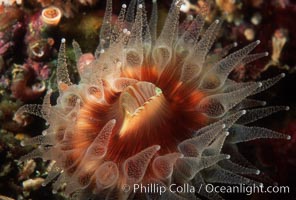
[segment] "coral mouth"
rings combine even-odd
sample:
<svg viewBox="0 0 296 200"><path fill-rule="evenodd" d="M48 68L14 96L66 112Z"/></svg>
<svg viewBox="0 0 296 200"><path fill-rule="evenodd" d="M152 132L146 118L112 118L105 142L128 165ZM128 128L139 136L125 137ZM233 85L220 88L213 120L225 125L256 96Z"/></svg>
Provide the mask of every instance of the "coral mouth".
<svg viewBox="0 0 296 200"><path fill-rule="evenodd" d="M126 115L133 117L137 116L147 105L151 104L151 102L155 102L155 99L161 96L162 96L162 92L160 88L157 88L154 84L147 82L139 82L135 84L135 85L127 87L125 91L121 94L121 100L120 104L121 104L125 111Z"/></svg>
<svg viewBox="0 0 296 200"><path fill-rule="evenodd" d="M128 158L153 145L159 145L164 147L159 152L160 154L176 151L178 133L172 134L172 131L169 125L170 121L174 119L174 113L171 108L169 103L166 99L160 88L156 87L153 83L140 81L135 84L129 86L123 90L119 97L118 102L113 105L123 112L118 112L116 117L117 123L113 133L110 139L110 142L108 146L108 152L106 156L106 160L111 160L120 163L124 161Z"/></svg>
<svg viewBox="0 0 296 200"><path fill-rule="evenodd" d="M126 88L122 93L120 97L119 103L123 110L124 116L123 124L120 131L119 135L122 136L127 133L137 132L141 128L145 127L145 123L149 122L148 126L154 124L152 125L157 125L160 119L166 115L168 115L168 109L167 102L164 97L160 88L157 88L154 84L147 82L139 82L135 84Z"/></svg>

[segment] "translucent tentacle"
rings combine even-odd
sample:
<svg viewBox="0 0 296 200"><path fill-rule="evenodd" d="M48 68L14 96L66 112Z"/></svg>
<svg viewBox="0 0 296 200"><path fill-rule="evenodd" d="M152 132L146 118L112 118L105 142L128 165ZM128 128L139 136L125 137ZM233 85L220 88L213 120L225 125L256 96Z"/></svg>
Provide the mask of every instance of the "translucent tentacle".
<svg viewBox="0 0 296 200"><path fill-rule="evenodd" d="M124 175L126 179L127 184L131 184L140 182L145 174L147 168L150 161L154 155L160 148L160 146L158 145L154 145L143 150L137 154L129 158L124 162L123 167L124 171Z"/></svg>
<svg viewBox="0 0 296 200"><path fill-rule="evenodd" d="M211 24L209 28L206 31L201 39L196 45L196 47L194 47L195 51L193 55L195 56L197 61L198 59L198 63L197 64L201 66L203 65L206 57L209 51L213 44L217 34L218 30L219 29L221 25L221 21L219 20L215 20L215 22Z"/></svg>
<svg viewBox="0 0 296 200"><path fill-rule="evenodd" d="M175 165L175 169L177 170L179 176L179 173L182 177L184 179L188 181L194 178L198 172L213 165L214 165L220 161L225 159L229 159L230 156L229 155L221 154L219 155L211 156L207 156L199 158L193 157L186 157L178 159Z"/></svg>
<svg viewBox="0 0 296 200"><path fill-rule="evenodd" d="M183 0L174 0L171 7L165 22L164 26L160 35L157 40L155 45L152 51L152 55L153 61L157 68L158 68L159 72L162 72L165 68L171 59L173 54L172 50L172 46L175 40L177 33L177 29L179 21L180 5L181 7L182 1Z"/></svg>
<svg viewBox="0 0 296 200"><path fill-rule="evenodd" d="M270 138L285 139L289 139L292 137L288 135L287 135L274 131L265 128L259 127L248 127L241 125L235 125L229 129L230 135L228 139L227 138L227 142L232 143L237 143L244 142L261 138Z"/></svg>
<svg viewBox="0 0 296 200"><path fill-rule="evenodd" d="M225 169L229 171L231 171L237 174L254 174L258 175L260 174L260 170L253 168L248 168L232 162L231 160L224 160L220 162L219 165L220 166Z"/></svg>
<svg viewBox="0 0 296 200"><path fill-rule="evenodd" d="M246 111L244 110L240 111L239 111L224 117L220 120L216 122L204 127L200 129L194 133L194 136L197 136L202 134L216 127L220 126L224 126L224 127L226 130L232 126L239 118L245 114L246 114Z"/></svg>
<svg viewBox="0 0 296 200"><path fill-rule="evenodd" d="M261 41L256 41L237 51L229 55L220 61L216 64L208 71L205 74L202 78L201 82L200 87L204 89L214 89L218 88L223 85L225 81L230 73L237 65L239 63L244 59L247 54L253 50L260 42Z"/></svg>
<svg viewBox="0 0 296 200"><path fill-rule="evenodd" d="M246 115L245 115L239 119L237 123L240 124L247 124L251 123L260 119L268 116L272 114L280 111L289 110L289 107L287 106L269 106L271 107L266 107L262 108L252 109L247 111Z"/></svg>
<svg viewBox="0 0 296 200"><path fill-rule="evenodd" d="M49 184L47 183L49 183L57 177L62 171L62 169L56 166L56 165L55 163L52 167L51 171L49 172L46 178L42 184L42 186L45 186Z"/></svg>
<svg viewBox="0 0 296 200"><path fill-rule="evenodd" d="M152 164L152 168L157 178L159 178L161 180L165 180L171 177L171 176L173 172L173 167L177 159L183 157L183 155L179 153L171 153L165 155L156 157L153 162Z"/></svg>
<svg viewBox="0 0 296 200"><path fill-rule="evenodd" d="M112 0L107 0L106 5L106 7L103 21L100 32L100 42L95 52L95 56L97 59L102 51L103 50L109 46L109 43L111 39L111 29L112 11Z"/></svg>
<svg viewBox="0 0 296 200"><path fill-rule="evenodd" d="M201 155L204 150L205 149L206 149L211 142L216 138L218 134L222 132L225 127L225 124L223 124L212 128L197 136L193 138L182 141L178 146L179 151L185 155L186 156L196 156Z"/></svg>
<svg viewBox="0 0 296 200"><path fill-rule="evenodd" d="M215 166L215 167L207 171L209 172L206 173L211 174L207 176L207 175L204 176L206 181L209 182L215 183L230 184L238 184L253 185L253 184L257 185L261 185L261 183L259 183L250 179L244 177L236 174L227 170L222 169L221 167Z"/></svg>
<svg viewBox="0 0 296 200"><path fill-rule="evenodd" d="M248 84L244 87L232 92L227 93L217 94L206 97L202 99L197 108L197 110L205 114L210 117L220 117L222 116L232 108L235 106L248 96L253 93L254 89L255 91L259 86L260 88L262 84L260 82L258 83L252 83Z"/></svg>
<svg viewBox="0 0 296 200"><path fill-rule="evenodd" d="M181 4L184 2L181 0L174 0L170 9L164 25L159 37L158 37L156 46L157 45L158 47L159 43L163 44L169 47L171 47L173 43L175 40L175 38L177 31L179 17Z"/></svg>
<svg viewBox="0 0 296 200"><path fill-rule="evenodd" d="M213 155L217 155L220 154L221 151L224 144L224 142L226 138L229 134L229 132L227 131L225 132L223 132L219 135L218 136L204 151L203 154L209 156Z"/></svg>
<svg viewBox="0 0 296 200"><path fill-rule="evenodd" d="M118 179L119 177L119 171L116 163L115 163L111 161L107 161L98 167L98 169L96 169L95 174L97 190L102 190L106 188L108 188L114 185Z"/></svg>
<svg viewBox="0 0 296 200"><path fill-rule="evenodd" d="M61 43L58 56L57 65L57 82L59 86L62 82L63 83L67 85L71 85L72 84L70 80L69 75L67 68L66 53L66 40L63 38L61 41Z"/></svg>
<svg viewBox="0 0 296 200"><path fill-rule="evenodd" d="M79 59L82 55L82 51L78 43L74 40L73 40L72 44L74 51L76 62L77 64L79 60Z"/></svg>
<svg viewBox="0 0 296 200"><path fill-rule="evenodd" d="M271 87L283 78L285 77L285 73L281 73L281 74L269 79L262 81L261 80L262 86L263 87L256 89L258 90L255 90L253 94L256 94L266 90L267 89Z"/></svg>
<svg viewBox="0 0 296 200"><path fill-rule="evenodd" d="M112 28L111 44L112 44L117 41L117 40L119 36L123 30L125 25L124 24L124 20L126 12L127 5L126 4L122 4L122 6L119 14L115 23L115 25L113 29Z"/></svg>
<svg viewBox="0 0 296 200"><path fill-rule="evenodd" d="M156 40L157 34L157 22L158 18L157 5L157 0L152 0L153 5L152 10L152 11L149 23L150 30L152 43L154 44Z"/></svg>
<svg viewBox="0 0 296 200"><path fill-rule="evenodd" d="M257 107L265 106L267 104L266 101L262 101L253 99L244 99L243 101L233 108L233 110L237 110L246 109Z"/></svg>
<svg viewBox="0 0 296 200"><path fill-rule="evenodd" d="M193 44L197 44L203 27L205 22L204 19L205 18L201 15L199 13L191 23L189 27L186 30L181 37L178 42L181 47L188 46Z"/></svg>
<svg viewBox="0 0 296 200"><path fill-rule="evenodd" d="M116 122L116 120L110 120L110 121L106 123L106 124L102 129L90 146L87 149L86 154L89 158L94 159L96 160L104 157L107 151L107 147L109 142L110 137L112 133L113 128Z"/></svg>
<svg viewBox="0 0 296 200"><path fill-rule="evenodd" d="M42 105L34 104L27 104L29 105L24 105L18 109L14 116L14 120L19 123L23 123L24 113L33 115L46 119L47 117L46 112L45 114ZM24 125L26 125L25 123Z"/></svg>
<svg viewBox="0 0 296 200"><path fill-rule="evenodd" d="M137 0L131 0L128 7L126 15L125 21L131 24L132 23L134 22L135 16L135 8L137 4ZM132 27L126 27L129 29Z"/></svg>
<svg viewBox="0 0 296 200"><path fill-rule="evenodd" d="M66 177L64 173L63 173L61 174L60 174L57 180L53 183L52 188L53 188L52 191L53 194L56 194L59 189L60 188L62 184L66 182Z"/></svg>
<svg viewBox="0 0 296 200"><path fill-rule="evenodd" d="M51 145L55 144L54 137L56 135L52 134L50 135L48 134L46 135L39 135L32 138L26 139L23 140L22 143L23 146L32 145L42 145L40 144L45 145Z"/></svg>
<svg viewBox="0 0 296 200"><path fill-rule="evenodd" d="M126 61L124 65L128 67L140 67L143 61L143 43L142 38L143 18L143 4L139 4L138 7L135 21L133 24L130 37L127 46L127 51L125 57L126 57Z"/></svg>
<svg viewBox="0 0 296 200"><path fill-rule="evenodd" d="M262 52L264 53L259 53L247 55L246 57L242 59L242 64L245 65L261 58L268 56L268 53L266 52Z"/></svg>

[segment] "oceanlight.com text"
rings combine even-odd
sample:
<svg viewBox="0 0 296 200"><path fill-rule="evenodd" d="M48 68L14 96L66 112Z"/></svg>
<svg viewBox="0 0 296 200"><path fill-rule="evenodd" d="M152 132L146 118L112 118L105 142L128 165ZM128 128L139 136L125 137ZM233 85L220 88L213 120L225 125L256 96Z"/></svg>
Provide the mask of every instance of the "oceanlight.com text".
<svg viewBox="0 0 296 200"><path fill-rule="evenodd" d="M259 185L254 184L252 185L238 184L240 185L224 185L202 184L196 187L189 184L178 185L174 184L167 186L155 183L153 183L144 185L142 184L127 185L123 185L122 190L125 192L158 194L161 195L167 192L176 193L199 193L203 191L210 193L226 194L237 193L241 193L249 195L256 193L276 193L287 194L291 192L289 186L264 186L263 184Z"/></svg>

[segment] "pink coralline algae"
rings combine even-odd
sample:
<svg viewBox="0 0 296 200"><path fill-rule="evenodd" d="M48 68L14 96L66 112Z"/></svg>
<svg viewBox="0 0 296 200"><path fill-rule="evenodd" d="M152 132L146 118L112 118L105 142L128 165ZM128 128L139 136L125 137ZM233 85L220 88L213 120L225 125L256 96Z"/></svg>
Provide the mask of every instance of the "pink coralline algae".
<svg viewBox="0 0 296 200"><path fill-rule="evenodd" d="M0 55L4 55L9 52L7 51L10 49L14 46L17 39L23 33L24 27L22 21L22 13L19 9L11 7L5 7L0 10Z"/></svg>

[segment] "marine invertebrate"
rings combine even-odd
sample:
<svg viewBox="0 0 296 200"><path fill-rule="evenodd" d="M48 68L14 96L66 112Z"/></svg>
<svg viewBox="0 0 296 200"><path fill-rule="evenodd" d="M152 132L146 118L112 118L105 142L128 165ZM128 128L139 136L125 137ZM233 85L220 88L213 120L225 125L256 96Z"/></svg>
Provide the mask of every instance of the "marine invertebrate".
<svg viewBox="0 0 296 200"><path fill-rule="evenodd" d="M108 0L107 7L100 35L100 43L93 58L90 54L82 56L82 52L77 43L73 42L81 81L77 84L71 83L67 70L65 52L65 38L61 43L58 61L57 78L60 93L55 106L50 103L50 90L44 100L43 105L26 105L20 108L15 115L15 120L19 121L24 113L30 113L44 118L49 126L43 135L24 141L23 145L40 144L39 148L22 158L22 160L38 157L57 161L43 184L45 185L58 176L52 190L56 192L61 184L67 183L65 193L80 198L92 197L101 199L154 198L156 194L121 190L124 185L134 189L134 184L147 185L153 183L166 187L172 182L178 185L187 184L196 186L208 182L234 184L261 184L243 176L243 174L260 174L259 170L242 166L231 161L227 149L232 150L234 157L238 155L235 144L259 138L273 138L290 139L286 135L260 127L247 127L246 124L278 111L288 109L284 106L257 108L265 105L265 102L246 98L270 87L282 78L283 74L262 82L237 83L227 78L229 74L238 64L247 63L267 54L249 54L259 44L258 40L216 62L216 57L209 52L221 23L218 19L202 35L201 32L204 22L202 15L197 15L186 29L179 30L179 14L182 1L174 0L160 35L156 38L157 4L153 1L153 11L148 25L144 2L133 0L128 7L123 5L115 26L111 28L112 2ZM174 199L183 197L194 198L196 193L172 193L168 190L157 198ZM209 194L202 187L198 195L214 199L218 198L218 194Z"/></svg>
<svg viewBox="0 0 296 200"><path fill-rule="evenodd" d="M58 0L54 1L48 0L37 0L37 1L43 8L50 7L56 7L54 8L58 10L57 11L62 13L63 17L69 18L70 17L72 18L79 12L79 8L88 6L88 7L96 5L98 1L96 0L74 0L76 1L68 0Z"/></svg>
<svg viewBox="0 0 296 200"><path fill-rule="evenodd" d="M5 7L4 9L0 10L0 55L2 56L7 54L11 48L17 46L19 38L23 35L24 30L23 19L23 13L20 9L12 7Z"/></svg>
<svg viewBox="0 0 296 200"><path fill-rule="evenodd" d="M28 67L26 64L22 66L20 65L15 65L13 72L13 78L10 89L11 89L12 95L16 98L22 101L26 102L30 101L35 100L40 97L44 93L46 89L45 84L44 82L40 81L39 82L34 79L35 76L33 68Z"/></svg>
<svg viewBox="0 0 296 200"><path fill-rule="evenodd" d="M289 67L287 66L280 66L280 59L282 52L283 49L288 39L288 31L284 29L280 29L276 30L272 38L272 53L270 62L264 67L263 71L267 70L270 66L279 66L279 68L281 68L289 70Z"/></svg>
<svg viewBox="0 0 296 200"><path fill-rule="evenodd" d="M25 37L25 42L27 45L27 53L29 57L35 61L44 61L48 59L52 54L53 47L54 43L55 42L53 38L49 37L48 36L48 32L51 26L54 26L58 24L61 17L61 11L57 8L52 6L45 9L43 9L42 13L38 12L30 17L30 21L28 24L27 31Z"/></svg>
<svg viewBox="0 0 296 200"><path fill-rule="evenodd" d="M55 41L51 38L45 39L36 37L34 40L28 42L28 46L27 51L28 57L34 61L42 61L46 60L51 56L54 42Z"/></svg>
<svg viewBox="0 0 296 200"><path fill-rule="evenodd" d="M50 25L54 26L58 25L61 19L62 15L62 13L60 9L54 6L49 6L51 7L44 8L42 11L41 15L42 21L48 25Z"/></svg>

